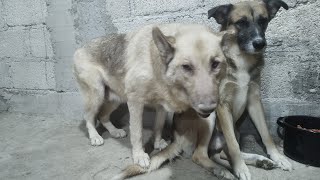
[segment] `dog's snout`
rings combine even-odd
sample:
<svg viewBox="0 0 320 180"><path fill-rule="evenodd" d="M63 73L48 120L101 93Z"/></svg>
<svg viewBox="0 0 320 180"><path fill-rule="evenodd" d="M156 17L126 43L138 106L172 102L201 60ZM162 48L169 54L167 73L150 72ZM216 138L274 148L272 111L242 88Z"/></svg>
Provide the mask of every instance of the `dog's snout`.
<svg viewBox="0 0 320 180"><path fill-rule="evenodd" d="M198 107L202 114L208 114L212 113L215 109L217 105L217 103L213 102L214 103L206 104L199 104Z"/></svg>
<svg viewBox="0 0 320 180"><path fill-rule="evenodd" d="M266 46L266 42L262 39L258 39L253 41L253 46L256 50L260 50L264 48Z"/></svg>

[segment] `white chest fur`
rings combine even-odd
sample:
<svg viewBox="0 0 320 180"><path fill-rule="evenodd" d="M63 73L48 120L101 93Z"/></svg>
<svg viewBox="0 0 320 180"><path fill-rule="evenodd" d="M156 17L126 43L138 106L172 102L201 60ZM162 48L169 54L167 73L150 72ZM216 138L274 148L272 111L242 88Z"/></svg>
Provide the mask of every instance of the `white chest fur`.
<svg viewBox="0 0 320 180"><path fill-rule="evenodd" d="M238 120L242 114L247 104L248 85L249 85L250 80L250 76L247 71L243 70L241 70L236 73L237 85L236 94L235 92L233 107L233 114L234 120Z"/></svg>

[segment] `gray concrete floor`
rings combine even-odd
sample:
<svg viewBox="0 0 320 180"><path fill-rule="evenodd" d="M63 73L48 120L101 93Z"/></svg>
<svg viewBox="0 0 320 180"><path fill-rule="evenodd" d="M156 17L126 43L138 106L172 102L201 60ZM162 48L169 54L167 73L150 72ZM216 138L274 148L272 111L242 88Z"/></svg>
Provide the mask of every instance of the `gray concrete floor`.
<svg viewBox="0 0 320 180"><path fill-rule="evenodd" d="M98 129L103 135L105 142L104 146L94 147L90 146L85 130L84 123L77 121L71 123L58 117L48 116L19 114L3 113L0 116L0 179L6 180L13 179L28 179L32 180L53 179L81 179L85 180L94 179L98 180L103 179L108 179L127 165L131 163L130 146L128 137L121 139L113 139L109 135L103 128ZM201 180L210 179L218 179L196 165L189 159L182 157L166 165L161 169L150 174L136 177L131 179L138 180L158 180L173 179L180 180L197 179ZM291 172L287 172L277 169L267 171L249 166L253 180L264 180L268 179L273 180L320 180L320 168L309 167L292 161L295 169ZM147 129L145 136L150 137L150 131ZM256 147L251 147L251 149L256 149Z"/></svg>

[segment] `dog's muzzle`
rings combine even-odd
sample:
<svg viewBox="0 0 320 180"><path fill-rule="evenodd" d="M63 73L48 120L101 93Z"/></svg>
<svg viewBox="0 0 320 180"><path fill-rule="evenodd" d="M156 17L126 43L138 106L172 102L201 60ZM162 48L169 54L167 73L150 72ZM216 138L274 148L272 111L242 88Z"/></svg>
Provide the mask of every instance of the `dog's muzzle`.
<svg viewBox="0 0 320 180"><path fill-rule="evenodd" d="M211 113L207 114L203 114L199 113L198 114L201 118L205 118L209 117Z"/></svg>
<svg viewBox="0 0 320 180"><path fill-rule="evenodd" d="M217 103L212 103L208 105L204 105L202 104L198 105L198 109L197 111L199 116L203 118L207 118L216 108L217 107Z"/></svg>

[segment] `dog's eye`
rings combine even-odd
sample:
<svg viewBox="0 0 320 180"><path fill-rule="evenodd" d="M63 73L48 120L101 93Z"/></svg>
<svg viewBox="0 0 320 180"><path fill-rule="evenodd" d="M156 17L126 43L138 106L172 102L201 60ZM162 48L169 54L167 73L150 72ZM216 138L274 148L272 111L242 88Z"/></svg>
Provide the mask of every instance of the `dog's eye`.
<svg viewBox="0 0 320 180"><path fill-rule="evenodd" d="M214 70L219 66L220 62L216 61L212 61L211 66L212 70Z"/></svg>
<svg viewBox="0 0 320 180"><path fill-rule="evenodd" d="M238 20L235 24L242 27L245 27L249 25L249 22L245 19L242 19Z"/></svg>
<svg viewBox="0 0 320 180"><path fill-rule="evenodd" d="M267 19L265 18L261 18L257 21L259 25L264 26L266 25L267 21Z"/></svg>
<svg viewBox="0 0 320 180"><path fill-rule="evenodd" d="M193 70L193 69L192 65L188 64L183 64L182 67L185 71L190 72L194 71Z"/></svg>

